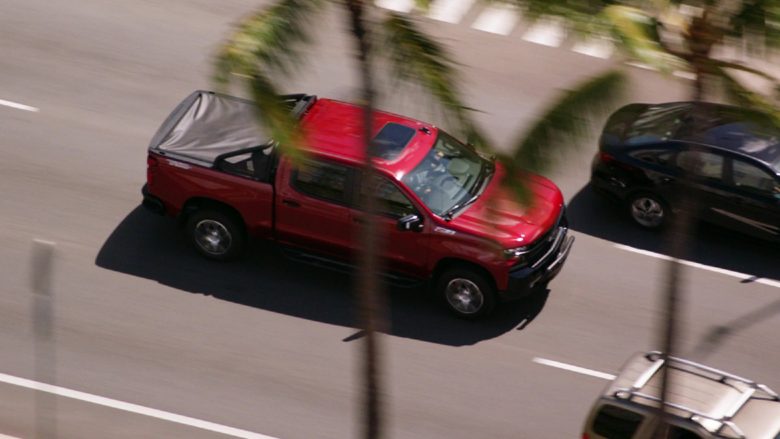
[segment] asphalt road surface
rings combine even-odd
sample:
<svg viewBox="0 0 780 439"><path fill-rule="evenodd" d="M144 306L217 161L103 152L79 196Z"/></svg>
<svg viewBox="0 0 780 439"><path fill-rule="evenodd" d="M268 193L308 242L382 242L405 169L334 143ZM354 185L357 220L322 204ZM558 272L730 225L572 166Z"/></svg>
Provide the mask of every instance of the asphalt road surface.
<svg viewBox="0 0 780 439"><path fill-rule="evenodd" d="M193 89L210 88L210 58L231 24L259 2L244 0L187 0L112 2L101 0L1 0L0 5L0 377L0 436L81 438L196 437L348 438L359 433L357 365L360 335L354 327L350 278L284 261L260 243L243 262L214 264L196 257L172 223L139 208L148 140L172 107ZM550 175L565 190L576 244L566 266L545 295L505 307L490 321L472 323L451 319L436 302L417 291L395 290L389 295L390 331L383 339L388 438L577 438L589 405L631 352L658 348L659 302L664 267L662 237L635 229L620 212L592 195L586 185L594 144L588 139ZM777 366L780 362L780 250L709 227L700 230L686 266L681 349L686 356L780 389ZM463 65L464 89L490 136L506 151L512 139L561 89L621 62L571 52L571 40L553 48L522 40L522 21L507 36L476 30L469 25L479 12L477 6L455 24L424 19L428 30L441 38ZM311 24L318 46L307 51L310 61L284 89L340 98L353 97L356 83L342 14L332 11ZM688 81L626 66L634 82L629 100L654 102L685 98ZM54 242L51 300L31 294L31 260L34 239ZM412 92L385 91L386 108L435 122L435 113ZM52 315L49 340L35 324ZM551 366L545 359L587 369L577 371Z"/></svg>

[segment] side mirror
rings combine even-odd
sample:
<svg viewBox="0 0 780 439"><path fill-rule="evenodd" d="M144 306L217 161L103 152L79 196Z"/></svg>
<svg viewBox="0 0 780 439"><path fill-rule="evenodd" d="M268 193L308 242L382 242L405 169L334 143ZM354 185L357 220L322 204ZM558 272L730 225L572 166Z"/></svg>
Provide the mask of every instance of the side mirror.
<svg viewBox="0 0 780 439"><path fill-rule="evenodd" d="M400 231L408 231L421 232L423 229L423 221L418 215L414 214L408 214L398 219L396 227Z"/></svg>

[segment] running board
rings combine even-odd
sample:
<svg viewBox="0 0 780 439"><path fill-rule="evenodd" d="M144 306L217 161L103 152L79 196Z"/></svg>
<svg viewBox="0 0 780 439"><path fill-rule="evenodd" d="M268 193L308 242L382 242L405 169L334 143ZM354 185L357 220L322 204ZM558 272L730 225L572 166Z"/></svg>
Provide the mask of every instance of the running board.
<svg viewBox="0 0 780 439"><path fill-rule="evenodd" d="M281 246L281 252L287 258L293 261L351 275L355 273L358 267L353 264L337 260L321 255L311 253L295 248ZM392 273L381 272L377 274L386 283L396 287L409 288L420 286L426 281Z"/></svg>

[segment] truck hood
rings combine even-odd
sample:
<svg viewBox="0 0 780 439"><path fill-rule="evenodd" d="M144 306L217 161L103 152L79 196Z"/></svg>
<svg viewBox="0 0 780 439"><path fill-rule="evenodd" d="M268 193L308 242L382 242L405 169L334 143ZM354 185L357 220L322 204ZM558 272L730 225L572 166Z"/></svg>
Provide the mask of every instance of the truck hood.
<svg viewBox="0 0 780 439"><path fill-rule="evenodd" d="M547 178L533 174L525 174L525 178L533 195L533 203L527 206L521 205L510 190L502 186L501 181L507 177L505 169L497 163L496 171L487 187L477 201L452 219L448 226L498 242L505 248L512 248L530 244L555 225L563 206L563 197L558 187Z"/></svg>

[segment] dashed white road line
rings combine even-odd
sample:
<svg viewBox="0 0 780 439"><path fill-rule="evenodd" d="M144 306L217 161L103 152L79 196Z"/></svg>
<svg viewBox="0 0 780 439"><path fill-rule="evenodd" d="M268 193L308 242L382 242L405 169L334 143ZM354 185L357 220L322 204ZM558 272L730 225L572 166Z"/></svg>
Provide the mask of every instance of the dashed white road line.
<svg viewBox="0 0 780 439"><path fill-rule="evenodd" d="M538 357L536 357L531 360L536 363L569 371L602 379L607 380L612 380L616 377L615 375L602 372L569 364L547 359Z"/></svg>
<svg viewBox="0 0 780 439"><path fill-rule="evenodd" d="M0 373L0 381L5 383L82 401L155 418L236 437L251 439L277 439L277 438L206 421L156 409L112 399L74 390Z"/></svg>
<svg viewBox="0 0 780 439"><path fill-rule="evenodd" d="M427 16L432 19L455 24L461 20L475 2L475 0L434 0L431 4Z"/></svg>
<svg viewBox="0 0 780 439"><path fill-rule="evenodd" d="M553 20L544 20L536 23L523 35L522 39L526 41L551 47L558 47L563 41L566 36L566 32L561 22Z"/></svg>
<svg viewBox="0 0 780 439"><path fill-rule="evenodd" d="M505 4L494 4L487 7L477 18L471 27L478 30L503 35L509 35L513 30L518 19L518 13L515 7Z"/></svg>
<svg viewBox="0 0 780 439"><path fill-rule="evenodd" d="M748 274L720 268L685 260L678 260L680 264L722 274L752 283L758 283L773 287L780 288L780 281L770 279L756 278L756 276ZM614 244L614 247L623 250L628 251L663 260L670 260L674 258L667 255L662 254L636 248L620 244Z"/></svg>
<svg viewBox="0 0 780 439"><path fill-rule="evenodd" d="M38 108L11 101L5 100L0 99L0 105L21 110L33 112L38 112L39 110Z"/></svg>
<svg viewBox="0 0 780 439"><path fill-rule="evenodd" d="M695 80L697 79L697 75L696 74L692 72L682 71L673 71L673 76L679 77L685 79L691 80Z"/></svg>

